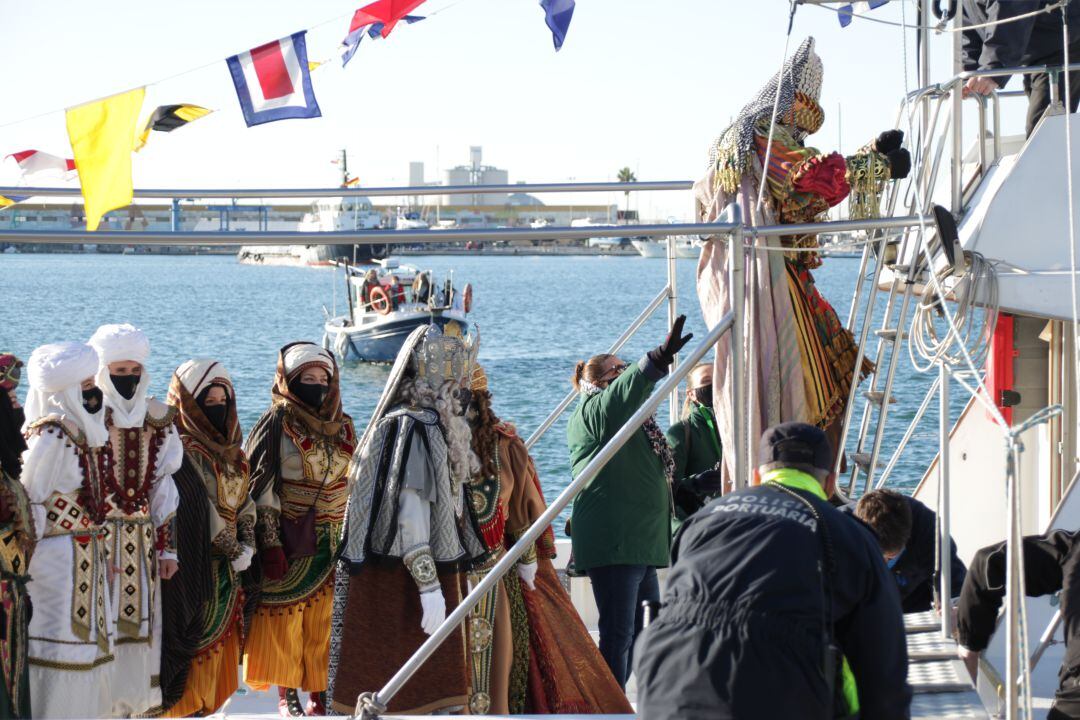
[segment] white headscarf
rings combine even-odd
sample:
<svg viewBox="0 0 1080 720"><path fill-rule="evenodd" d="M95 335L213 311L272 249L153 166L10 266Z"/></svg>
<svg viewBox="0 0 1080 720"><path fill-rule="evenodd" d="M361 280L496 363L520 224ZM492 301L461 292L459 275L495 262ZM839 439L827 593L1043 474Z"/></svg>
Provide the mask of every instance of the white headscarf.
<svg viewBox="0 0 1080 720"><path fill-rule="evenodd" d="M231 386L231 378L225 367L215 360L209 359L194 359L184 362L175 372L176 376L192 396L197 398L202 391L216 383L220 384L224 382Z"/></svg>
<svg viewBox="0 0 1080 720"><path fill-rule="evenodd" d="M145 365L150 353L149 341L144 332L129 324L110 324L99 327L88 343L97 350L99 357L99 368L96 375L96 383L103 393L105 406L111 410L113 424L120 428L136 428L144 425L147 408L147 396L150 377ZM134 361L144 366L134 396L130 399L124 398L116 389L111 379L108 364L121 361Z"/></svg>
<svg viewBox="0 0 1080 720"><path fill-rule="evenodd" d="M108 436L104 423L104 412L90 413L84 408L81 386L82 381L93 377L98 368L98 356L93 347L73 341L40 346L32 352L26 365L29 386L25 411L26 422L22 428L25 432L31 423L50 414L58 414L65 419L74 421L84 433L90 447L100 447L106 443Z"/></svg>
<svg viewBox="0 0 1080 720"><path fill-rule="evenodd" d="M286 376L290 376L301 366L311 363L317 363L324 367L329 377L333 376L335 368L333 357L328 351L312 343L296 343L286 351L283 359Z"/></svg>

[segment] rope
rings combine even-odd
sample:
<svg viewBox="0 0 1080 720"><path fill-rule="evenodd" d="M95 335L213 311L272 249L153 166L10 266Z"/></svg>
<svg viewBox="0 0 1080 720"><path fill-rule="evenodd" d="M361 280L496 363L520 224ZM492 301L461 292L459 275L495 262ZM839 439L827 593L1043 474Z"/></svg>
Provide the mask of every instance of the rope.
<svg viewBox="0 0 1080 720"><path fill-rule="evenodd" d="M905 29L918 29L942 33L953 33L961 31L954 27L948 27L945 20L935 26L911 25L907 24L905 18L900 22L892 21L865 15L860 15L826 5L813 3L813 6L828 10L836 14L889 26L898 27ZM1060 0L1058 2L1038 10L1002 20L994 21L973 25L964 25L962 30L978 29L1007 24L1038 15L1051 12L1066 5L1069 0ZM901 0L902 7L906 0Z"/></svg>
<svg viewBox="0 0 1080 720"><path fill-rule="evenodd" d="M68 108L73 107L109 97L137 87L150 87L168 82L187 75L219 65L224 59L218 59L213 61L175 73L164 78L140 85L134 85L116 92L107 94L91 100L84 101L56 109L45 111L35 115L0 124L0 128L5 128L39 119L47 116L65 112ZM308 32L343 20L352 16L354 11L338 15L307 27ZM459 4L465 0L455 0L453 2L428 14L424 18L429 18Z"/></svg>
<svg viewBox="0 0 1080 720"><path fill-rule="evenodd" d="M762 166L762 174L758 192L758 196L755 211L760 214L764 200L773 139L780 96L783 86L788 52L797 4L796 0L789 0L789 19L780 68L778 81L770 123L769 132L766 147L766 152Z"/></svg>

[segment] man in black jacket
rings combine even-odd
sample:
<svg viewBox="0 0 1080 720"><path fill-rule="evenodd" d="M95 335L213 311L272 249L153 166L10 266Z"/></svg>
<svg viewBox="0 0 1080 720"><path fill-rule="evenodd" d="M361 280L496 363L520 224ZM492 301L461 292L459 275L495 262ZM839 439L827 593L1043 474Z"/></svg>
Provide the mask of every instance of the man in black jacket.
<svg viewBox="0 0 1080 720"><path fill-rule="evenodd" d="M897 584L904 613L924 612L932 609L939 579L937 572L937 520L935 512L916 499L888 489L869 491L861 497L854 509L854 515L867 524L875 534L887 565ZM951 599L959 596L966 573L966 568L958 556L956 544L951 542Z"/></svg>
<svg viewBox="0 0 1080 720"><path fill-rule="evenodd" d="M963 0L963 66L965 71L995 69L1020 66L1063 65L1064 49L1061 9L1008 21L1054 4L1057 0ZM1024 89L1029 98L1026 132L1029 137L1050 102L1050 85L1047 73L1024 75ZM1080 3L1072 2L1067 6L1070 44L1070 62L1080 62ZM963 89L964 98L974 94L987 95L1007 84L1009 76L969 78ZM1075 112L1080 101L1080 71L1070 74L1071 98L1071 112ZM1060 99L1065 102L1064 75L1059 77ZM982 27L973 27L986 23L1001 23Z"/></svg>
<svg viewBox="0 0 1080 720"><path fill-rule="evenodd" d="M1033 597L1048 595L1060 591L1060 606L1065 636L1066 652L1059 675L1060 684L1047 720L1080 719L1080 583L1080 547L1080 533L1060 530L1045 535L1023 537L1024 582L1027 595ZM994 632L1005 591L1006 546L1003 542L979 549L972 561L961 592L958 615L959 652L974 680L980 654L987 647Z"/></svg>
<svg viewBox="0 0 1080 720"><path fill-rule="evenodd" d="M835 484L828 441L820 429L801 423L785 423L764 432L759 448L758 486L719 497L686 521L675 541L661 616L646 629L635 653L639 715L645 719L799 718L822 720L857 715L878 720L909 717L911 691L906 682L907 654L899 599L874 538L864 526L836 510L827 500Z"/></svg>

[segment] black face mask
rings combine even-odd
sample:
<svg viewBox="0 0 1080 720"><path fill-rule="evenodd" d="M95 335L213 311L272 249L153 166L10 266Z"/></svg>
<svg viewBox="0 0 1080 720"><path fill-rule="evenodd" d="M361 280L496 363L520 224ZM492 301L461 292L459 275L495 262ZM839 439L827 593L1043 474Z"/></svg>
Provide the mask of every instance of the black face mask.
<svg viewBox="0 0 1080 720"><path fill-rule="evenodd" d="M203 412L211 424L222 436L227 437L226 428L226 424L228 408L228 404L218 404L220 405L206 406L202 407Z"/></svg>
<svg viewBox="0 0 1080 720"><path fill-rule="evenodd" d="M110 374L110 379L117 392L124 398L129 400L133 398L141 378L141 376L135 375L122 375L124 376Z"/></svg>
<svg viewBox="0 0 1080 720"><path fill-rule="evenodd" d="M289 384L289 388L292 393L306 405L315 410L319 410L329 392L329 387L319 384L304 383L297 380Z"/></svg>
<svg viewBox="0 0 1080 720"><path fill-rule="evenodd" d="M691 395L694 401L700 405L711 408L713 403L713 393L712 384L707 384L691 390Z"/></svg>
<svg viewBox="0 0 1080 720"><path fill-rule="evenodd" d="M102 410L103 396L102 392L99 388L95 387L91 389L82 391L83 405L87 412L94 414Z"/></svg>

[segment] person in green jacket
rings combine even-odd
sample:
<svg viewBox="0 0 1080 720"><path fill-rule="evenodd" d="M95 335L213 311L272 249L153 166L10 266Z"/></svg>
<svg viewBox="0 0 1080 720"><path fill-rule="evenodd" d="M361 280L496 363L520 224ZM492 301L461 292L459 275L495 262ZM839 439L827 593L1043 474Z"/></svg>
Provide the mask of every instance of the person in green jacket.
<svg viewBox="0 0 1080 720"><path fill-rule="evenodd" d="M676 467L666 437L651 417L578 495L574 503L570 524L575 568L589 576L599 612L600 650L617 682L624 688L628 676L633 643L642 626L642 602L660 602L656 568L668 566L671 540L672 501L671 486ZM574 387L581 397L568 423L567 436L573 475L577 476L650 396L657 381L666 375L678 351L693 337L681 335L686 316L677 317L665 342L631 366L612 355L598 355L577 364L573 378Z"/></svg>
<svg viewBox="0 0 1080 720"><path fill-rule="evenodd" d="M676 529L690 516L723 491L720 463L722 456L721 442L712 405L713 398L712 389L713 367L711 363L701 363L692 370L687 381L687 397L682 419L671 425L666 434L675 462L673 493L675 510Z"/></svg>

